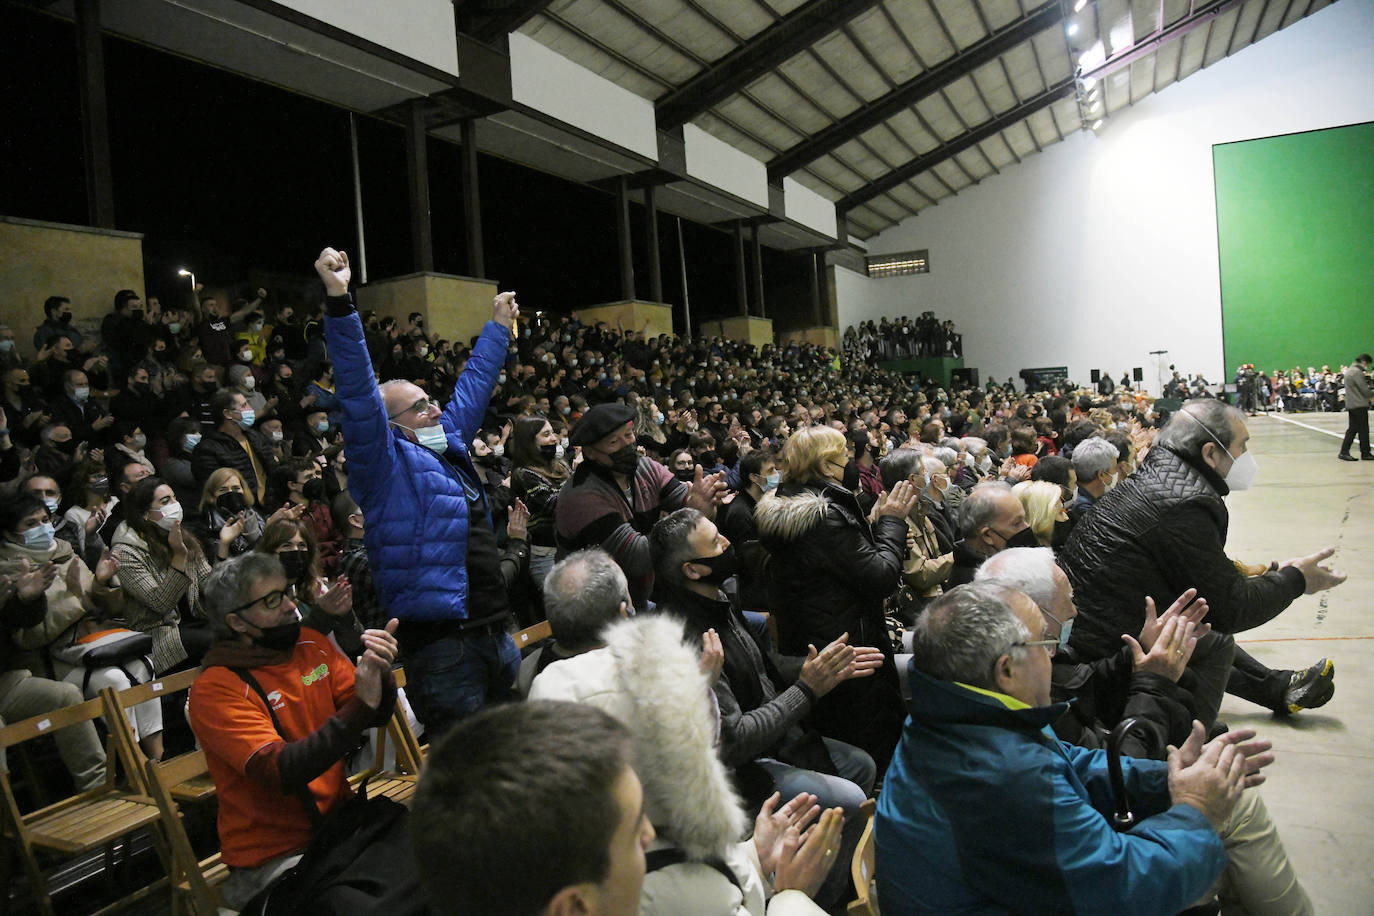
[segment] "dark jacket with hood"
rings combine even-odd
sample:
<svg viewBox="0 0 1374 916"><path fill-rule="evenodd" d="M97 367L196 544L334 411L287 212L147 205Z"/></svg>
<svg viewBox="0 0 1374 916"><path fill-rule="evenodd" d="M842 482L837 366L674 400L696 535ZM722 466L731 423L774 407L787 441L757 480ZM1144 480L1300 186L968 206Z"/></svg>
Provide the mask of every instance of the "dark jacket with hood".
<svg viewBox="0 0 1374 916"><path fill-rule="evenodd" d="M1146 595L1163 607L1190 587L1209 604L1208 622L1219 632L1235 633L1259 626L1276 616L1306 589L1301 571L1291 567L1246 577L1224 553L1229 518L1223 499L1230 489L1210 467L1161 446L1151 450L1136 472L1104 495L1076 526L1058 560L1071 581L1079 614L1069 643L1084 660L1113 655L1121 645L1121 633L1138 633L1143 625Z"/></svg>
<svg viewBox="0 0 1374 916"><path fill-rule="evenodd" d="M882 607L900 583L906 546L905 519L884 515L871 527L854 494L832 483L812 485L785 483L759 501L754 512L762 546L769 552L768 579L777 604L781 652L805 656L809 644L821 648L847 632L850 644L881 648L887 661L874 676L846 681L818 701L811 722L822 734L864 748L883 769L895 746L905 714Z"/></svg>

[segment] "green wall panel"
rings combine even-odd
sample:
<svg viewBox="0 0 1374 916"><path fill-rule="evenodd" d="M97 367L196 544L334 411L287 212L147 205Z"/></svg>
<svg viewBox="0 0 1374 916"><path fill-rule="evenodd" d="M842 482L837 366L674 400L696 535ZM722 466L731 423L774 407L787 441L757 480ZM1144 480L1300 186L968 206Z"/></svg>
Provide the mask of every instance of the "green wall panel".
<svg viewBox="0 0 1374 916"><path fill-rule="evenodd" d="M1374 122L1213 146L1225 359L1228 381L1240 363L1253 362L1262 370L1328 364L1334 367L1374 348Z"/></svg>

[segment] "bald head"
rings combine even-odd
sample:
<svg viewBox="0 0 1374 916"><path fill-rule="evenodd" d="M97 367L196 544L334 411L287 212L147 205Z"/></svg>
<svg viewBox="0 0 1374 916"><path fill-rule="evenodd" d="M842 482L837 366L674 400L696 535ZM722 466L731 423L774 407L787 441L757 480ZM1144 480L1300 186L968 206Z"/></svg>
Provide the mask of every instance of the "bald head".
<svg viewBox="0 0 1374 916"><path fill-rule="evenodd" d="M960 528L967 548L979 556L990 556L1007 547L1008 543L1022 530L1028 528L1022 504L1007 484L1000 481L989 481L976 486L962 505L960 511Z"/></svg>

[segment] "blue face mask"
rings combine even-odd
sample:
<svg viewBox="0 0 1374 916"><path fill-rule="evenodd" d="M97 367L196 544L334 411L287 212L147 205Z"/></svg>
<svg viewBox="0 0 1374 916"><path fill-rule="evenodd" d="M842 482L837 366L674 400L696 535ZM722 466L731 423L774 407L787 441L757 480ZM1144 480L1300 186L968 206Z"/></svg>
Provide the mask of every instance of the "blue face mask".
<svg viewBox="0 0 1374 916"><path fill-rule="evenodd" d="M1059 640L1057 649L1061 651L1067 648L1074 622L1074 618L1071 618L1066 621L1061 621L1041 609L1044 614L1060 624Z"/></svg>
<svg viewBox="0 0 1374 916"><path fill-rule="evenodd" d="M318 433L322 435L328 431L329 427L328 421L322 421L315 424L315 428Z"/></svg>
<svg viewBox="0 0 1374 916"><path fill-rule="evenodd" d="M775 470L766 477L766 481L762 491L769 492L775 489L779 485L781 476L780 471Z"/></svg>
<svg viewBox="0 0 1374 916"><path fill-rule="evenodd" d="M202 436L200 433L189 433L184 438L184 447L187 452L192 451L200 443Z"/></svg>
<svg viewBox="0 0 1374 916"><path fill-rule="evenodd" d="M23 534L25 547L34 550L43 550L53 547L55 528L50 522L44 522L37 526L26 530Z"/></svg>
<svg viewBox="0 0 1374 916"><path fill-rule="evenodd" d="M254 410L250 408L242 411L237 422L244 429L248 429L252 427L256 418Z"/></svg>
<svg viewBox="0 0 1374 916"><path fill-rule="evenodd" d="M438 454L442 454L447 451L448 445L445 432L441 424L427 427L411 428L398 423L394 425L404 430L410 431L418 444Z"/></svg>

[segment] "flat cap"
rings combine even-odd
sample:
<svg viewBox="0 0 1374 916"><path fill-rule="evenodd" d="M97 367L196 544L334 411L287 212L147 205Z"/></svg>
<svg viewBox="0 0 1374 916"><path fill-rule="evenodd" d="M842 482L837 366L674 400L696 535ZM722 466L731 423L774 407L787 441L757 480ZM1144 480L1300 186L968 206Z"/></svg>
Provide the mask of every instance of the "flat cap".
<svg viewBox="0 0 1374 916"><path fill-rule="evenodd" d="M573 446L582 446L594 444L636 418L636 410L622 403L599 404L587 411L574 426L569 435L569 443Z"/></svg>

